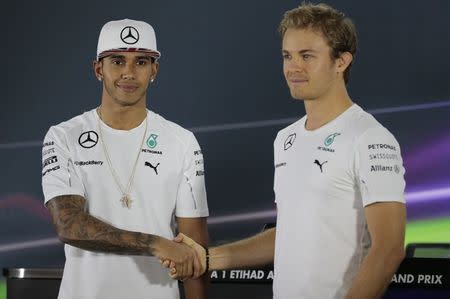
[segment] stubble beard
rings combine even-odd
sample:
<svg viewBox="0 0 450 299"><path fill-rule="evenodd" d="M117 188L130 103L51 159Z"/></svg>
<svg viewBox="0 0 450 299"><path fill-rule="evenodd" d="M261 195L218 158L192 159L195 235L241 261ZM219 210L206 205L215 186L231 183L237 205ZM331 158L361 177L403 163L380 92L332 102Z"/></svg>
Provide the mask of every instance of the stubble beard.
<svg viewBox="0 0 450 299"><path fill-rule="evenodd" d="M125 99L127 98L120 98L120 97L117 93L113 92L114 90L113 88L111 91L111 88L105 84L105 89L111 99L118 104L123 107L130 107L134 106L140 102L141 101L145 101L146 95L146 91L142 92L143 93L138 94L130 99L131 98Z"/></svg>

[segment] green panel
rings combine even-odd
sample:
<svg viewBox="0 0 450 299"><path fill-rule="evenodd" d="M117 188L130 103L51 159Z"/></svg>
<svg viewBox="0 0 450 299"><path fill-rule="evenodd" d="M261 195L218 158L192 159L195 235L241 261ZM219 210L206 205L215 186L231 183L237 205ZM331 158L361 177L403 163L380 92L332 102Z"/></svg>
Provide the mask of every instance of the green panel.
<svg viewBox="0 0 450 299"><path fill-rule="evenodd" d="M450 218L442 218L438 219L426 220L415 221L411 221L407 223L405 240L405 244L414 243L450 243Z"/></svg>
<svg viewBox="0 0 450 299"><path fill-rule="evenodd" d="M6 299L6 281L0 279L0 299Z"/></svg>
<svg viewBox="0 0 450 299"><path fill-rule="evenodd" d="M434 258L446 258L450 257L450 247L449 249L441 248L416 248L414 251L414 257Z"/></svg>

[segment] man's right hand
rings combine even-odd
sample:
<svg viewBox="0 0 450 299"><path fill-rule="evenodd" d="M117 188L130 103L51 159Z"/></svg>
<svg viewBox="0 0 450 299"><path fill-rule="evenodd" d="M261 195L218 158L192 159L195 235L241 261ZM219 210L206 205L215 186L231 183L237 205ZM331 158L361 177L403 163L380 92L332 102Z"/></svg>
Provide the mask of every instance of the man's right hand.
<svg viewBox="0 0 450 299"><path fill-rule="evenodd" d="M165 266L168 262L172 270L170 274L171 278L182 280L190 278L199 278L205 271L205 254L202 261L201 256L197 253L195 247L190 246L191 242L196 244L204 250L201 246L196 243L191 239L182 235L186 238L188 243L184 243L184 238L176 242L171 241L161 237L158 239L155 250L153 255L161 261L170 261L162 264ZM175 239L178 240L179 236Z"/></svg>
<svg viewBox="0 0 450 299"><path fill-rule="evenodd" d="M183 245L187 245L195 251L197 260L200 265L199 274L197 277L201 276L206 270L206 252L205 248L187 236L180 232L174 240L174 241ZM169 274L171 278L176 279L183 279L183 275L179 270L175 261L168 259L160 259L163 266L171 269Z"/></svg>

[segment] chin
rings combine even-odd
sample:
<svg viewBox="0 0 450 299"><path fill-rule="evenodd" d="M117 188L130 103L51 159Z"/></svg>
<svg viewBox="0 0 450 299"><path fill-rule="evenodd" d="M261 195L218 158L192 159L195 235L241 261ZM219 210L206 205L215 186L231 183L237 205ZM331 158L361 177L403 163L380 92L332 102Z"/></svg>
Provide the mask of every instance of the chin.
<svg viewBox="0 0 450 299"><path fill-rule="evenodd" d="M121 106L125 106L128 107L136 105L140 100L141 99L116 99L116 100Z"/></svg>
<svg viewBox="0 0 450 299"><path fill-rule="evenodd" d="M138 104L142 101L144 101L145 103L146 99L145 94L129 94L125 96L122 96L124 95L116 97L116 102L123 106L128 107L134 106Z"/></svg>
<svg viewBox="0 0 450 299"><path fill-rule="evenodd" d="M305 101L309 101L314 100L318 98L317 94L313 94L305 92L301 92L298 90L290 90L292 98L296 100Z"/></svg>
<svg viewBox="0 0 450 299"><path fill-rule="evenodd" d="M301 93L297 91L292 91L291 89L291 97L296 100L304 100L305 98L304 94Z"/></svg>

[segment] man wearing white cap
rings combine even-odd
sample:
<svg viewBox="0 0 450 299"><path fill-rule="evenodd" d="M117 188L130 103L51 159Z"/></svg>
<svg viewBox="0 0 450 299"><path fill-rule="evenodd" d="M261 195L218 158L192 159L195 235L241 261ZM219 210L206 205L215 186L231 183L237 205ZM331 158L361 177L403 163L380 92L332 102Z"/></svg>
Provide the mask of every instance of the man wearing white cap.
<svg viewBox="0 0 450 299"><path fill-rule="evenodd" d="M195 252L189 246L172 242L176 225L179 231L189 235L203 246L207 246L208 238L206 223L208 210L204 180L203 157L199 146L193 134L146 108L146 97L149 84L156 78L160 53L157 49L153 27L144 22L126 19L106 23L100 32L96 59L93 64L95 75L103 86L101 105L96 108L50 128L44 139L42 181L45 203L51 214L60 239L65 243L66 260L59 298L179 298L178 283L170 279L166 270L159 264L158 259L174 260L184 277L199 277L203 271ZM187 298L204 298L204 277L184 281Z"/></svg>

